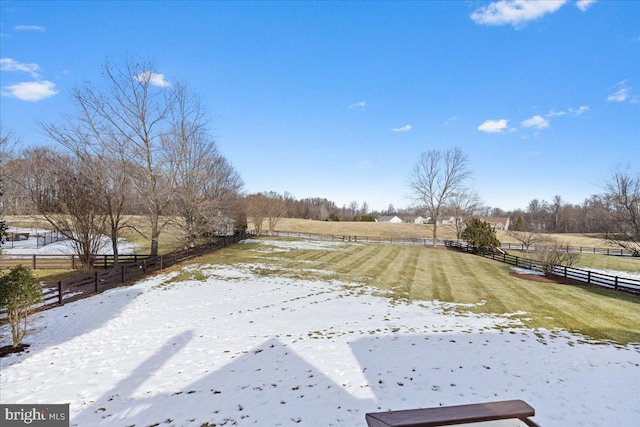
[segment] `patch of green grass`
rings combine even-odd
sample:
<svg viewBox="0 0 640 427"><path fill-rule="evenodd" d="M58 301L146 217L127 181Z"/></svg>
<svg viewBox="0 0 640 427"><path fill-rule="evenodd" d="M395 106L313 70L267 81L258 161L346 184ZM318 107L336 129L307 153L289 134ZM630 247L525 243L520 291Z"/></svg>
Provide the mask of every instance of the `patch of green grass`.
<svg viewBox="0 0 640 427"><path fill-rule="evenodd" d="M605 289L549 283L535 282L511 276L509 266L496 261L458 252L414 246L375 244L346 244L340 251L324 250L292 250L285 252L267 253L255 250L264 248L264 244L250 243L231 246L203 258L203 262L218 264L259 263L268 266L259 274L272 275L287 275L297 267L296 279L324 279L328 277L305 270L303 262L313 260L313 269L334 272L340 280L375 286L395 301L410 300L434 300L462 304L475 304L470 307L459 307L458 311L503 314L526 312L515 317L521 319L525 325L533 328L562 329L583 334L596 340L610 340L621 344L640 343L640 297Z"/></svg>
<svg viewBox="0 0 640 427"><path fill-rule="evenodd" d="M589 268L607 270L625 271L635 273L640 273L640 258L636 257L595 254L581 254L579 259L575 266L577 268Z"/></svg>

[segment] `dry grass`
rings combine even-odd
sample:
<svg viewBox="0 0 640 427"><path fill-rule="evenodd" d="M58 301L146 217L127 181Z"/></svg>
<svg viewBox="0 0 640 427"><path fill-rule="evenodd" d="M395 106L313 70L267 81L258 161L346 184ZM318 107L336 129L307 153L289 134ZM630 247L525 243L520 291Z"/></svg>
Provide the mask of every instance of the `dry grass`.
<svg viewBox="0 0 640 427"><path fill-rule="evenodd" d="M276 230L297 233L310 233L339 236L358 236L389 239L433 238L432 225L419 225L411 223L396 224L367 222L337 222L287 218L283 218L278 223ZM617 247L598 234L589 235L585 234L577 234L551 233L546 235L549 239L567 244L571 246L581 246L587 248L597 247L602 248L615 248ZM456 234L454 227L441 225L438 229L438 238L455 240ZM504 231L498 230L497 237L503 243L510 243L519 244L519 242ZM250 222L249 229L253 227Z"/></svg>

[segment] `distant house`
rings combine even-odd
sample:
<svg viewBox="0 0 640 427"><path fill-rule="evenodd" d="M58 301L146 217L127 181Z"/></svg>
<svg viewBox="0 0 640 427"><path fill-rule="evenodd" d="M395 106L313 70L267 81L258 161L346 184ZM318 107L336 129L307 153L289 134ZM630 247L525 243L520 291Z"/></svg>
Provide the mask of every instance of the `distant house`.
<svg viewBox="0 0 640 427"><path fill-rule="evenodd" d="M450 226L455 224L456 220L457 219L453 216L452 216L448 218L444 218L440 220L438 220L438 225L446 225Z"/></svg>
<svg viewBox="0 0 640 427"><path fill-rule="evenodd" d="M430 218L425 218L421 216L419 216L412 221L416 224L427 224Z"/></svg>
<svg viewBox="0 0 640 427"><path fill-rule="evenodd" d="M400 223L404 222L397 216L382 216L378 218L377 217L376 222L387 223Z"/></svg>
<svg viewBox="0 0 640 427"><path fill-rule="evenodd" d="M510 221L510 217L478 217L479 220L489 223L494 230L502 230L506 231L509 229Z"/></svg>

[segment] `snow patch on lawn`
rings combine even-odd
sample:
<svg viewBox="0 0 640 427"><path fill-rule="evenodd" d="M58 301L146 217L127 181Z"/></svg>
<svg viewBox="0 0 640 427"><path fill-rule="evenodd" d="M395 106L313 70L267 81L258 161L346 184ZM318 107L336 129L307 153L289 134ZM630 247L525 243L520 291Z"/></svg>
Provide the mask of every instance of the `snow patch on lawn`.
<svg viewBox="0 0 640 427"><path fill-rule="evenodd" d="M251 264L239 266L201 266L205 280L189 280L162 285L176 275L161 274L128 287L122 287L33 316L34 332L25 341L31 344L29 352L1 358L0 388L3 403L71 403L71 426L100 426L151 425L198 426L204 423L243 426L364 426L366 412L514 399L524 399L536 409L535 421L544 426L635 426L640 416L640 347L590 343L568 332L524 329L517 317L467 313L463 317L443 302L399 302L372 294L372 289L338 281L298 280L282 276L253 274ZM0 338L6 342L11 335L7 325L0 326ZM200 268L190 265L188 272Z"/></svg>
<svg viewBox="0 0 640 427"><path fill-rule="evenodd" d="M293 241L281 240L267 240L259 239L257 240L248 240L245 242L254 243L258 243L269 247L266 248L255 250L259 252L287 252L293 250L316 250L335 251L342 250L346 247L345 243L341 242L310 240Z"/></svg>

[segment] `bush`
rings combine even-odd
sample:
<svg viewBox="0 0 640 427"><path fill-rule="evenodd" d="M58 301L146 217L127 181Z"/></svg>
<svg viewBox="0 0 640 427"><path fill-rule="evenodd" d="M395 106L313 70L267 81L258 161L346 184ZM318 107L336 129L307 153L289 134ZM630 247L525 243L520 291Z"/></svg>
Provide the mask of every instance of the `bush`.
<svg viewBox="0 0 640 427"><path fill-rule="evenodd" d="M6 309L8 321L11 325L13 342L12 343L14 348L19 346L27 331L27 321L29 316L33 310L34 305L42 300L42 293L40 284L28 269L20 265L11 269L9 273L0 276L0 308Z"/></svg>
<svg viewBox="0 0 640 427"><path fill-rule="evenodd" d="M569 252L565 243L554 242L553 244L544 246L540 245L536 245L534 252L535 257L545 276L550 277L556 275L555 268L557 266L564 266L571 267L579 260L579 254L574 252Z"/></svg>

